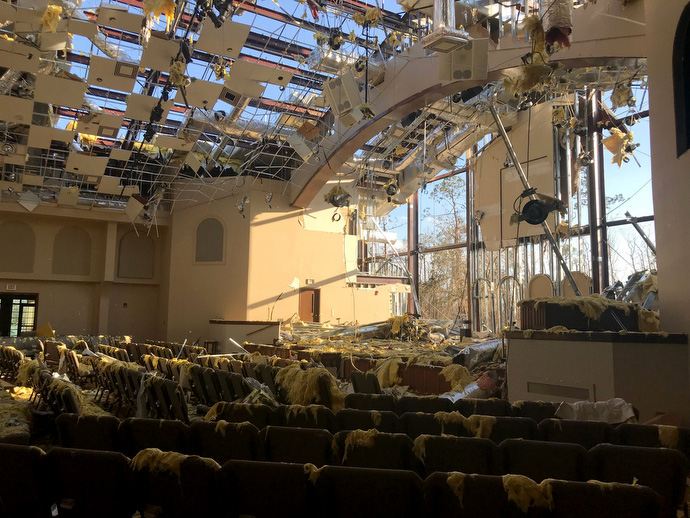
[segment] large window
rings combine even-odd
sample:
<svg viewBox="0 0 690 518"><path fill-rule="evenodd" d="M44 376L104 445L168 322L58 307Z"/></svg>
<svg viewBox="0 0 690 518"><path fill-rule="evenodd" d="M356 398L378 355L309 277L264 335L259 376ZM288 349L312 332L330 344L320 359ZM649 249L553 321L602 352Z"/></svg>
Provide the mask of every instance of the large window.
<svg viewBox="0 0 690 518"><path fill-rule="evenodd" d="M214 218L209 218L202 221L197 228L196 237L196 254L195 258L196 262L219 262L223 261L224 241L224 229L222 223L218 220Z"/></svg>
<svg viewBox="0 0 690 518"><path fill-rule="evenodd" d="M36 328L37 296L28 294L0 294L0 335L16 337L32 333Z"/></svg>
<svg viewBox="0 0 690 518"><path fill-rule="evenodd" d="M677 156L681 155L690 148L690 32L690 3L685 8L680 18L675 37L673 51L673 77L677 143Z"/></svg>

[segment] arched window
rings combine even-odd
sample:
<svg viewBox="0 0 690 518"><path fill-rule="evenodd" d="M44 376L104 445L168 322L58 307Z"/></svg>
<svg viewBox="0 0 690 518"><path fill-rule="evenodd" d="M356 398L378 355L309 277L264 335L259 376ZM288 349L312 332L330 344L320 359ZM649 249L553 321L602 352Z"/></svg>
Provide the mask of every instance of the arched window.
<svg viewBox="0 0 690 518"><path fill-rule="evenodd" d="M34 268L34 262L36 239L33 229L27 223L16 221L8 221L0 224L0 240L3 250L0 254L0 271L4 272L23 273L32 273Z"/></svg>
<svg viewBox="0 0 690 518"><path fill-rule="evenodd" d="M202 221L197 228L196 237L196 262L219 262L223 261L224 255L224 229L222 223L218 220L214 218L209 218Z"/></svg>
<svg viewBox="0 0 690 518"><path fill-rule="evenodd" d="M674 41L673 54L673 76L675 111L677 143L677 156L681 155L690 148L690 3L683 10L679 20Z"/></svg>
<svg viewBox="0 0 690 518"><path fill-rule="evenodd" d="M154 276L154 253L155 249L153 239L149 236L141 235L137 236L136 232L132 231L123 236L120 242L118 262L118 276L122 278L152 279Z"/></svg>
<svg viewBox="0 0 690 518"><path fill-rule="evenodd" d="M89 234L85 229L75 226L69 226L61 229L55 236L53 248L52 267L52 272L56 274L77 275L82 275L86 276L90 274L91 258L91 238Z"/></svg>

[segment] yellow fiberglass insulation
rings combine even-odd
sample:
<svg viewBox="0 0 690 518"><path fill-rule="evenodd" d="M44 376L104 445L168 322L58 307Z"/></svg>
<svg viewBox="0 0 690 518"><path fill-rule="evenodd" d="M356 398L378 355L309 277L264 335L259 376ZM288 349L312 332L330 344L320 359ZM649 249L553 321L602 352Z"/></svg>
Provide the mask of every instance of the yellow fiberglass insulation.
<svg viewBox="0 0 690 518"><path fill-rule="evenodd" d="M401 383L402 379L399 375L399 368L402 362L399 358L390 358L378 360L374 371L381 387L384 388L393 386Z"/></svg>
<svg viewBox="0 0 690 518"><path fill-rule="evenodd" d="M175 12L175 0L143 0L143 10L145 16L152 15L153 19L158 20L162 14L166 18L166 25L167 23L166 31L170 29L170 25L173 20Z"/></svg>
<svg viewBox="0 0 690 518"><path fill-rule="evenodd" d="M30 433L30 427L31 415L28 402L14 399L8 392L0 389L0 393L4 396L0 398L0 438L20 433Z"/></svg>
<svg viewBox="0 0 690 518"><path fill-rule="evenodd" d="M372 422L373 422L375 426L379 426L381 423L382 418L382 414L379 411L373 410L369 412L372 418Z"/></svg>
<svg viewBox="0 0 690 518"><path fill-rule="evenodd" d="M317 468L314 464L310 463L306 463L304 466L304 474L308 475L309 481L313 484L315 484L321 472L325 466L320 467L322 468Z"/></svg>
<svg viewBox="0 0 690 518"><path fill-rule="evenodd" d="M492 416L477 415L473 415L465 419L462 423L466 430L475 437L480 438L488 438L492 432L493 426L496 421L496 417Z"/></svg>
<svg viewBox="0 0 690 518"><path fill-rule="evenodd" d="M595 295L568 298L564 297L554 297L531 299L535 304L535 308L544 303L557 304L563 306L576 306L584 316L593 320L599 320L601 316L609 307L623 310L626 315L628 315L633 305L629 303L621 302L608 299L595 294ZM523 304L528 301L521 301L519 305Z"/></svg>
<svg viewBox="0 0 690 518"><path fill-rule="evenodd" d="M416 457L422 462L424 462L426 457L425 446L426 446L426 442L431 435L420 435L414 440L413 447L413 452Z"/></svg>
<svg viewBox="0 0 690 518"><path fill-rule="evenodd" d="M640 332L648 332L655 333L660 331L660 327L659 314L654 311L641 308L638 311L638 327Z"/></svg>
<svg viewBox="0 0 690 518"><path fill-rule="evenodd" d="M225 406L225 402L221 401L214 404L205 415L204 418L205 421L215 421L220 411L222 414L222 410Z"/></svg>
<svg viewBox="0 0 690 518"><path fill-rule="evenodd" d="M379 434L378 430L374 429L368 430L355 430L348 433L345 442L345 450L343 456L343 462L346 461L348 453L356 446L370 448L374 446L376 438Z"/></svg>
<svg viewBox="0 0 690 518"><path fill-rule="evenodd" d="M45 11L42 16L41 21L44 29L49 32L53 33L57 33L57 26L61 16L63 7L55 5L48 5Z"/></svg>
<svg viewBox="0 0 690 518"><path fill-rule="evenodd" d="M678 443L679 436L679 432L678 427L674 426L666 425L657 425L658 429L658 434L659 440L662 446L666 448L676 448Z"/></svg>
<svg viewBox="0 0 690 518"><path fill-rule="evenodd" d="M224 437L225 437L226 433L226 429L228 424L228 422L224 420L218 420L215 427L214 431L218 434L218 433Z"/></svg>
<svg viewBox="0 0 690 518"><path fill-rule="evenodd" d="M449 472L446 482L447 484L459 500L460 508L463 508L464 484L466 476L464 473L456 472Z"/></svg>
<svg viewBox="0 0 690 518"><path fill-rule="evenodd" d="M344 407L344 395L338 387L335 379L331 373L326 369L321 367L315 367L302 370L298 364L293 364L281 369L276 376L276 382L283 387L287 394L287 398L290 404L305 405L309 405L314 402L323 404L320 394L318 381L321 376L327 377L329 390L332 402L332 411L338 411Z"/></svg>
<svg viewBox="0 0 690 518"><path fill-rule="evenodd" d="M463 425L466 429L467 427L465 424L466 419L459 411L445 412L441 411L434 414L434 418L441 423L442 427L441 433L443 434L445 431L445 425L452 423Z"/></svg>
<svg viewBox="0 0 690 518"><path fill-rule="evenodd" d="M175 452L164 452L156 448L147 448L139 452L131 461L132 467L136 470L148 469L150 471L168 471L180 476L182 463L190 457L187 455ZM198 457L214 468L221 469L217 462L210 458Z"/></svg>
<svg viewBox="0 0 690 518"><path fill-rule="evenodd" d="M472 376L467 368L461 365L455 364L451 364L442 369L441 373L446 380L451 384L451 391L461 392L464 388L466 386L474 381Z"/></svg>
<svg viewBox="0 0 690 518"><path fill-rule="evenodd" d="M318 411L320 407L319 405L288 405L286 409L286 415L288 418L295 417L298 415L301 415L308 419L308 413L311 413L314 420L316 421L318 418Z"/></svg>
<svg viewBox="0 0 690 518"><path fill-rule="evenodd" d="M28 386L32 383L33 377L34 372L40 367L38 360L24 358L21 362L18 371L18 375L16 380L16 384L24 386Z"/></svg>
<svg viewBox="0 0 690 518"><path fill-rule="evenodd" d="M503 487L507 494L508 500L514 502L523 513L527 513L530 507L548 508L550 511L553 507L553 499L550 479L545 479L539 484L527 477L522 475L510 475L502 475Z"/></svg>

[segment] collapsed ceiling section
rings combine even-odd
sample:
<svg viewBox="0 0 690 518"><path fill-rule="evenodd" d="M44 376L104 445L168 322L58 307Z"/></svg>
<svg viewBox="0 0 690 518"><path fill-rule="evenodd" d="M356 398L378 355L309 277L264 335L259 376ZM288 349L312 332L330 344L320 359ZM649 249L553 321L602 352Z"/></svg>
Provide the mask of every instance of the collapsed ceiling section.
<svg viewBox="0 0 690 518"><path fill-rule="evenodd" d="M156 210L170 210L174 203L219 177L230 192L241 184L232 178L269 178L300 186L306 179L295 178L312 157L318 161L322 140L375 117L370 104L370 92L390 86L385 77L391 61L423 43L441 27L430 2L368 5L355 0L122 0L110 3L88 0L17 0L0 4L0 189L4 200L13 199L30 211L41 204L124 211L131 221L151 222ZM532 27L533 52L525 58L525 70L517 70L498 81L472 87L424 107L385 127L352 155L339 172L356 189L388 188L397 203L438 172L454 169L463 153L493 129L487 106L498 99L504 116L587 85L608 89L644 78L644 69L614 66L591 69L561 69L546 63L545 56L567 40L567 33L539 41ZM455 3L454 24L430 43L446 54L448 74L463 70L448 50L472 42L470 73L486 66L487 54L506 33L525 38L523 21L539 14L540 2L528 1L505 7L487 0ZM178 180L185 189L170 189Z"/></svg>

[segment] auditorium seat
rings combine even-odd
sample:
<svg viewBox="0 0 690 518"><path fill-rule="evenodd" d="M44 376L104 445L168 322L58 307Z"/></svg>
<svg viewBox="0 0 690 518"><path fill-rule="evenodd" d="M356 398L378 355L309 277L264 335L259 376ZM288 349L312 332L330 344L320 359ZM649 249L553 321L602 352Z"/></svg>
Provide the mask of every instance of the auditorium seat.
<svg viewBox="0 0 690 518"><path fill-rule="evenodd" d="M187 453L187 426L180 421L134 418L128 418L121 422L118 430L119 442L122 453L132 458L140 451L147 448L157 448L164 451L173 451Z"/></svg>
<svg viewBox="0 0 690 518"><path fill-rule="evenodd" d="M588 472L588 458L587 451L581 445L574 444L515 439L506 439L499 446L503 462L503 473L518 474L525 475L538 483L547 478L553 478L571 481L585 481L589 479Z"/></svg>
<svg viewBox="0 0 690 518"><path fill-rule="evenodd" d="M334 439L334 451L343 466L380 468L381 469L404 469L422 472L423 468L420 461L415 457L412 450L413 442L407 435L399 433L379 433L375 430L371 431L342 431L335 434Z"/></svg>
<svg viewBox="0 0 690 518"><path fill-rule="evenodd" d="M350 408L364 410L372 410L396 412L396 404L395 399L392 395L378 394L364 394L355 393L345 395L345 408Z"/></svg>
<svg viewBox="0 0 690 518"><path fill-rule="evenodd" d="M396 409L396 414L401 415L407 412L421 412L433 414L437 412L449 412L453 410L453 404L449 399L437 396L427 397L405 396L397 400Z"/></svg>
<svg viewBox="0 0 690 518"><path fill-rule="evenodd" d="M259 430L249 422L239 423L230 423L221 420L216 422L194 421L189 425L188 434L191 451L195 454L213 459L221 465L230 460L255 460L259 458Z"/></svg>
<svg viewBox="0 0 690 518"><path fill-rule="evenodd" d="M452 410L458 411L462 414L467 417L474 414L497 416L512 416L512 406L507 400L499 399L484 399L466 398L464 399L458 399L453 405Z"/></svg>
<svg viewBox="0 0 690 518"><path fill-rule="evenodd" d="M0 444L0 515L4 518L22 518L26 517L45 518L51 518L51 499L47 488L50 481L50 474L46 471L45 460L45 453L37 447L11 444Z"/></svg>
<svg viewBox="0 0 690 518"><path fill-rule="evenodd" d="M512 415L518 417L528 417L534 420L538 423L545 419L553 418L560 404L561 403L538 401L517 401L512 404Z"/></svg>
<svg viewBox="0 0 690 518"><path fill-rule="evenodd" d="M602 422L588 421L565 420L553 418L542 420L538 425L542 439L554 442L563 442L579 444L588 450L599 444L612 442L613 438L613 428L609 424Z"/></svg>
<svg viewBox="0 0 690 518"><path fill-rule="evenodd" d="M331 431L335 431L335 417L332 410L326 406L313 404L314 405L280 405L274 409L275 418L273 422L284 426L325 429Z"/></svg>
<svg viewBox="0 0 690 518"><path fill-rule="evenodd" d="M325 429L320 429L274 426L268 426L258 434L262 445L263 459L271 462L310 463L320 467L334 462L332 450L333 435Z"/></svg>
<svg viewBox="0 0 690 518"><path fill-rule="evenodd" d="M267 405L230 402L221 402L213 406L217 414L212 420L224 420L230 422L250 422L255 425L258 429L262 429L266 426L276 424L280 424L280 416L276 414L273 408Z"/></svg>
<svg viewBox="0 0 690 518"><path fill-rule="evenodd" d="M336 429L339 431L346 430L357 430L355 429L365 430L374 428L382 432L392 433L400 430L397 429L398 417L395 413L390 411L362 410L350 408L343 408L335 414Z"/></svg>
<svg viewBox="0 0 690 518"><path fill-rule="evenodd" d="M447 472L456 471L487 475L501 474L501 461L498 447L492 441L482 438L459 437L428 435L422 435L415 440L413 449L418 458L424 462L424 475L428 476L437 471Z"/></svg>
<svg viewBox="0 0 690 518"><path fill-rule="evenodd" d="M118 428L121 420L113 416L103 416L68 414L61 414L55 419L60 447L110 451L120 451L120 446L118 442Z"/></svg>

